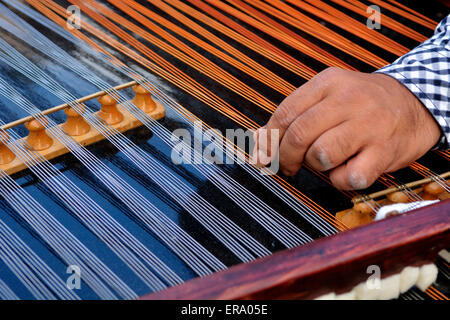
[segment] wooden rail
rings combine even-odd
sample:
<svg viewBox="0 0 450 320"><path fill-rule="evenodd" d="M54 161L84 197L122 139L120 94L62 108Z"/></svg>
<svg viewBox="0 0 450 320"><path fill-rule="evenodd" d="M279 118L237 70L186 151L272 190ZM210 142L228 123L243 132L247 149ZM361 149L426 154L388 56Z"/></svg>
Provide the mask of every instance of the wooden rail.
<svg viewBox="0 0 450 320"><path fill-rule="evenodd" d="M407 213L363 226L329 237L320 239L306 245L289 250L285 250L249 263L238 265L206 277L193 279L183 284L158 292L143 296L141 299L311 299L330 292L344 293L368 278L366 271L369 264L381 267L381 278L400 272L407 265L421 265L433 261L441 249L450 247L450 201L446 200L434 205L417 209Z"/></svg>

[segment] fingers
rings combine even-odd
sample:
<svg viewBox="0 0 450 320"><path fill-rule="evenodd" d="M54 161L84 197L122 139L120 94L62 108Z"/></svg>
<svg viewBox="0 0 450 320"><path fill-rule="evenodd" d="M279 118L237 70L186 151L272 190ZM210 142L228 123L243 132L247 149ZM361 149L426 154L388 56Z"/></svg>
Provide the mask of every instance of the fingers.
<svg viewBox="0 0 450 320"><path fill-rule="evenodd" d="M264 126L253 132L253 139L255 143L253 150L251 154L251 161L258 166L262 167L268 165L271 161L271 159L269 155L265 150L267 150L267 131ZM263 149L261 146L264 145Z"/></svg>
<svg viewBox="0 0 450 320"><path fill-rule="evenodd" d="M354 189L364 189L371 185L383 172L385 172L391 161L391 156L381 148L376 146L372 146L362 150L362 151L346 163L334 169L330 173L330 179L334 186L339 189L349 190Z"/></svg>
<svg viewBox="0 0 450 320"><path fill-rule="evenodd" d="M323 83L319 84L320 81L312 79L305 84L297 89L287 97L283 101L277 109L264 127L259 129L256 135L258 139L256 145L258 146L257 150L259 151L257 164L264 166L270 163L272 155L268 146L272 146L272 130L278 130L278 138L281 140L288 128L295 119L306 110L320 101L325 95L325 90L326 86ZM267 136L260 135L261 129L267 130Z"/></svg>
<svg viewBox="0 0 450 320"><path fill-rule="evenodd" d="M314 141L324 133L344 121L346 117L346 113L344 109L340 110L342 112L336 112L336 103L332 100L326 98L307 110L291 123L281 141L279 150L280 166L283 172L287 175L295 174L299 169L303 161L305 154Z"/></svg>
<svg viewBox="0 0 450 320"><path fill-rule="evenodd" d="M325 132L312 143L305 155L305 160L313 169L320 171L327 171L340 165L357 153L368 141L368 138L364 131L364 128L359 128L358 122L354 121L346 121Z"/></svg>

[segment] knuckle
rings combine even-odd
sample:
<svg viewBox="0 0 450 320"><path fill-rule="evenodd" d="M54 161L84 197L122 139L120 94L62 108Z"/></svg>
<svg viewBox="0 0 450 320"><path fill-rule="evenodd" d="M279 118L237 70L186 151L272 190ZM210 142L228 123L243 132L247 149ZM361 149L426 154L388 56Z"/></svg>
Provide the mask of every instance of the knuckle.
<svg viewBox="0 0 450 320"><path fill-rule="evenodd" d="M287 127L291 121L290 116L291 111L293 107L292 103L289 101L284 101L276 110L273 115L273 120L274 120L282 127Z"/></svg>
<svg viewBox="0 0 450 320"><path fill-rule="evenodd" d="M341 155L348 154L349 152L352 148L355 140L351 133L346 133L339 137L336 137L334 142L330 147L332 158L336 158L338 156L336 155Z"/></svg>
<svg viewBox="0 0 450 320"><path fill-rule="evenodd" d="M329 76L335 76L341 73L342 71L342 69L338 67L331 66L322 71L323 74Z"/></svg>
<svg viewBox="0 0 450 320"><path fill-rule="evenodd" d="M317 75L318 78L322 81L326 81L333 80L339 77L343 74L343 70L337 67L328 67Z"/></svg>
<svg viewBox="0 0 450 320"><path fill-rule="evenodd" d="M291 129L289 133L286 137L288 145L295 148L304 148L307 146L306 133L307 132L305 126L300 123L300 122L297 121L291 124Z"/></svg>

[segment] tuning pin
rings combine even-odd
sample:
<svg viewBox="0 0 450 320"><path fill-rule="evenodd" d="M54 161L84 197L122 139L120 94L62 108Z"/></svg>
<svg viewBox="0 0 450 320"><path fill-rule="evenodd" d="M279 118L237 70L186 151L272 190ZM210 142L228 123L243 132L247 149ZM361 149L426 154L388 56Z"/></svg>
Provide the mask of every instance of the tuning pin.
<svg viewBox="0 0 450 320"><path fill-rule="evenodd" d="M80 136L85 134L90 131L90 126L79 113L72 108L68 108L63 111L65 112L67 116L67 120L66 121L62 126L62 127L67 134L71 136Z"/></svg>
<svg viewBox="0 0 450 320"><path fill-rule="evenodd" d="M109 124L112 125L119 123L123 120L123 115L117 108L117 101L111 96L107 94L98 98L98 101L101 105L101 109L98 113L98 117L99 116Z"/></svg>
<svg viewBox="0 0 450 320"><path fill-rule="evenodd" d="M27 138L28 144L35 150L39 151L44 150L50 148L53 144L52 138L47 135L45 127L41 123L34 119L25 123L25 127L29 130L29 134ZM45 119L41 121L46 121Z"/></svg>
<svg viewBox="0 0 450 320"><path fill-rule="evenodd" d="M405 193L400 191L397 191L387 195L387 197L391 202L396 203L405 203L409 202L409 198L408 197Z"/></svg>
<svg viewBox="0 0 450 320"><path fill-rule="evenodd" d="M145 89L142 85L136 85L132 87L135 93L135 96L132 101L135 105L143 111L147 113L149 113L155 110L156 109L156 105L155 101L151 98L151 95L149 91Z"/></svg>
<svg viewBox="0 0 450 320"><path fill-rule="evenodd" d="M367 224L371 222L373 220L370 214L367 210L363 212L353 209L351 209L340 218L340 221L347 227L351 229L361 225Z"/></svg>
<svg viewBox="0 0 450 320"><path fill-rule="evenodd" d="M4 131L0 133L0 165L7 164L11 162L15 159L15 155L14 154L6 145L9 139L9 135Z"/></svg>
<svg viewBox="0 0 450 320"><path fill-rule="evenodd" d="M354 205L353 210L364 214L369 214L373 212L374 212L374 208L376 208L375 202L372 200L370 201L360 202Z"/></svg>

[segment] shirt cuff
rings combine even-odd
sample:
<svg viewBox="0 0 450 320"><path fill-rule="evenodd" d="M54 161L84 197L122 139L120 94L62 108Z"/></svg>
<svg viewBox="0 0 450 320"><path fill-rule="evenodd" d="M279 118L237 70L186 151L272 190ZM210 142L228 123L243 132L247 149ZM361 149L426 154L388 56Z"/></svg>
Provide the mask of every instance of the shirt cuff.
<svg viewBox="0 0 450 320"><path fill-rule="evenodd" d="M401 83L413 93L422 103L438 123L441 131L441 135L437 143L432 149L438 149L445 150L449 148L450 134L450 124L447 120L447 116L443 113L446 109L441 106L435 104L440 103L428 95L426 88L423 87L431 84L424 79L423 80L413 77L405 77L404 70L408 71L408 66L394 63L384 67L374 72L377 73L382 73L392 77Z"/></svg>

